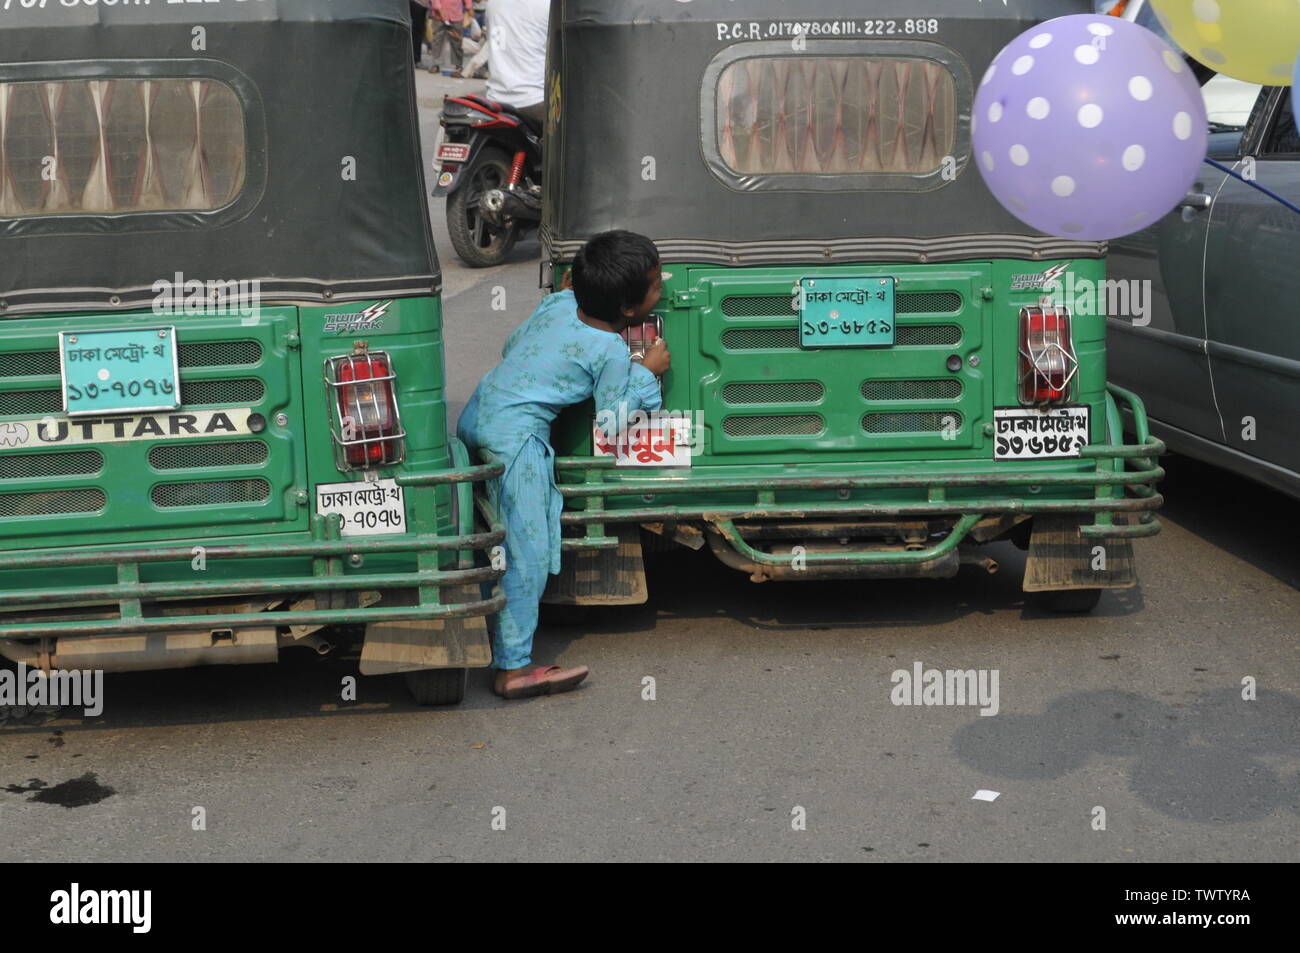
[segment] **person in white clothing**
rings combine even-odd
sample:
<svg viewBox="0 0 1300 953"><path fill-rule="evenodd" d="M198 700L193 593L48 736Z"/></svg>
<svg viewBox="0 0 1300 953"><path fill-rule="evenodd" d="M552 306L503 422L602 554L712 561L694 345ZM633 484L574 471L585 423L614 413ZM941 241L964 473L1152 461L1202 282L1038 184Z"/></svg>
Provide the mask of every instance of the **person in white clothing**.
<svg viewBox="0 0 1300 953"><path fill-rule="evenodd" d="M491 0L488 7L489 63L490 75L486 91L489 98L514 108L541 126L545 121L544 81L550 2L546 0Z"/></svg>

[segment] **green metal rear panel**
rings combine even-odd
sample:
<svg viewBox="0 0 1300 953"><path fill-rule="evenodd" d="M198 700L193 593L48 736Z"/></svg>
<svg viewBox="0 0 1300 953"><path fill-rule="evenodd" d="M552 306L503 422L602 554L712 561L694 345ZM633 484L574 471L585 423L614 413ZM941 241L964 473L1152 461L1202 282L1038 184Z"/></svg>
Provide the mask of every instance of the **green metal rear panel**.
<svg viewBox="0 0 1300 953"><path fill-rule="evenodd" d="M381 478L443 470L451 466L446 425L440 303L436 298L394 300L374 328L362 335L324 330L327 315L360 313L376 301L328 307L263 307L259 317L185 315L159 316L147 312L13 319L0 326L0 419L0 494L23 494L40 503L38 493L68 489L102 493L106 502L92 512L12 514L0 523L0 550L65 548L92 553L141 543L222 545L309 542L316 484L363 479L360 473L340 473L335 465L323 368L326 358L352 353L354 337L364 336L372 350L388 350L398 374L399 402L407 435L407 458L401 466L380 470ZM128 326L176 326L181 355L182 412L196 409L249 408L265 417L266 429L258 434L103 443L32 452L4 447L11 425L49 415L58 433L59 366L56 341L59 330L100 330ZM142 582L249 579L313 575L311 558L213 559L198 575L188 562L144 563L139 567ZM205 501L187 506L159 507L153 497L159 485L181 484L200 495L206 482L263 479L270 487L265 499L240 503ZM450 486L407 487L408 532L454 535ZM73 569L0 572L0 591L48 586L99 586L119 581L112 563ZM345 574L414 571L415 553L368 556L361 567L344 566ZM255 463L231 463L234 446L263 446L264 451L237 450ZM177 465L188 457L204 465L162 470L156 464ZM443 569L455 563L455 552L433 557ZM216 402L183 401L194 393Z"/></svg>

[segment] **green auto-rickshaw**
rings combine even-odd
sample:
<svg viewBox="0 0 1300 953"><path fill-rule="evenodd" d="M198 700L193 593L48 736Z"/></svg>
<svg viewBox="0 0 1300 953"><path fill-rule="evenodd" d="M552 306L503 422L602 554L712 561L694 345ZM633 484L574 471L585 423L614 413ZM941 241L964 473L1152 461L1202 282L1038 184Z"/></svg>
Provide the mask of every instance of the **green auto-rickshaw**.
<svg viewBox="0 0 1300 953"><path fill-rule="evenodd" d="M593 439L592 407L574 408L556 423L557 476L564 496L565 566L547 601L580 605L645 600L642 540L703 548L755 579L951 577L964 562L995 570L982 545L1007 538L1028 550L1024 588L1058 611L1090 611L1104 589L1135 585L1130 539L1156 534L1160 442L1149 437L1141 400L1106 381L1105 316L1055 303L1046 290L1069 271L1072 289L1103 280L1106 245L1039 235L1009 215L990 194L971 160L971 106L975 82L1004 44L1036 22L1092 9L1085 0L1020 0L1012 4L925 0L818 0L793 7L782 0L645 4L642 0L556 0L552 6L542 243L556 283L585 239L612 226L646 233L658 243L665 269L660 321L629 335L633 351L662 332L674 363L663 381L664 413L636 422L619 439ZM1138 441L1124 443L1121 408L1130 411Z"/></svg>
<svg viewBox="0 0 1300 953"><path fill-rule="evenodd" d="M274 3L172 4L6 4L0 17L0 347L0 655L30 669L142 669L275 661L282 648L301 647L324 654L359 643L362 674L405 672L417 701L459 702L467 669L491 662L484 618L502 605L500 594L480 591L500 576L501 529L476 527L471 487L500 470L473 465L446 429L439 268L428 226L406 0L278 0Z"/></svg>

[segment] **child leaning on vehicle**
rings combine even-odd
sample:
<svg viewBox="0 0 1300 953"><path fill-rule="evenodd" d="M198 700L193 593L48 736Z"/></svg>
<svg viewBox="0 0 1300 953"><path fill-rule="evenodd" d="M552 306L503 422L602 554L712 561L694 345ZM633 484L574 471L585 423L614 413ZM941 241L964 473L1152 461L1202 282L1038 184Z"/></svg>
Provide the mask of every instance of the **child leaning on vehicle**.
<svg viewBox="0 0 1300 953"><path fill-rule="evenodd" d="M560 572L560 518L563 502L554 478L554 451L549 442L551 425L562 409L594 396L598 418L609 410L615 420L626 420L636 410L659 410L662 402L656 378L670 367L670 355L661 337L639 364L633 362L620 330L644 322L661 297L662 281L658 251L648 238L626 231L609 231L591 238L575 257L568 278L572 288L547 296L529 319L508 337L501 362L482 379L459 420L458 435L472 449L490 451L507 466L504 475L491 486L506 528L507 569L501 585L508 601L495 623L492 642L496 693L510 699L570 690L588 675L587 667L540 666L529 670L540 601L549 574Z"/></svg>

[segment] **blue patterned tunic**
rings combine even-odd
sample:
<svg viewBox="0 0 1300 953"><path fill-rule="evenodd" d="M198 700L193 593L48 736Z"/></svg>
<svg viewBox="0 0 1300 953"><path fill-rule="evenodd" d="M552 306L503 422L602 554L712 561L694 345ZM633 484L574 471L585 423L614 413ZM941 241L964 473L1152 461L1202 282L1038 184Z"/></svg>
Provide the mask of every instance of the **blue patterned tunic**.
<svg viewBox="0 0 1300 953"><path fill-rule="evenodd" d="M488 449L506 464L505 474L490 487L506 527L507 568L502 584L508 603L498 616L493 634L493 668L516 669L529 665L540 600L549 573L560 572L560 518L563 502L554 479L554 451L549 442L551 425L562 409L594 396L597 414L609 409L621 421L636 410L660 410L661 396L655 376L631 359L625 341L617 334L596 329L581 321L572 290L546 296L532 316L511 334L504 348L502 362L483 378L459 419L458 436L473 450Z"/></svg>

